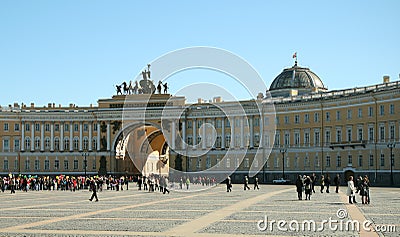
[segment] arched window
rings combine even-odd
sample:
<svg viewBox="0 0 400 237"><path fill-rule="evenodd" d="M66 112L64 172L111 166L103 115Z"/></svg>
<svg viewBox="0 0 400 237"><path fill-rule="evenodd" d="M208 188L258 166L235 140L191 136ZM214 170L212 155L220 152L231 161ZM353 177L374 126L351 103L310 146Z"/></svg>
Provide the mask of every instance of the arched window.
<svg viewBox="0 0 400 237"><path fill-rule="evenodd" d="M64 137L64 150L69 150L70 142L68 137Z"/></svg>
<svg viewBox="0 0 400 237"><path fill-rule="evenodd" d="M25 149L28 149L26 150L30 149L31 143L30 137L26 137L25 140Z"/></svg>
<svg viewBox="0 0 400 237"><path fill-rule="evenodd" d="M51 138L47 137L45 139L45 149L48 149L46 150L50 149L50 139Z"/></svg>
<svg viewBox="0 0 400 237"><path fill-rule="evenodd" d="M35 149L38 150L40 149L40 139L41 138L37 137L35 139Z"/></svg>
<svg viewBox="0 0 400 237"><path fill-rule="evenodd" d="M79 148L79 138L77 137L75 137L73 141L74 143L73 142L74 146L74 150L78 150Z"/></svg>
<svg viewBox="0 0 400 237"><path fill-rule="evenodd" d="M92 143L92 148L93 150L97 150L97 139L95 138L93 138Z"/></svg>
<svg viewBox="0 0 400 237"><path fill-rule="evenodd" d="M59 150L60 146L60 141L58 137L55 137L54 142L54 148L57 152Z"/></svg>
<svg viewBox="0 0 400 237"><path fill-rule="evenodd" d="M83 148L84 150L88 150L88 146L89 142L87 137L84 137L83 140Z"/></svg>

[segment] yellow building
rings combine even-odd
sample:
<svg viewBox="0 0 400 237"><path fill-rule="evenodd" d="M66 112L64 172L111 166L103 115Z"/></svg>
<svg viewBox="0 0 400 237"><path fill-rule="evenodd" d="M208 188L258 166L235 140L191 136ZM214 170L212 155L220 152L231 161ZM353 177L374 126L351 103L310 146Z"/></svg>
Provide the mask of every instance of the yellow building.
<svg viewBox="0 0 400 237"><path fill-rule="evenodd" d="M176 179L190 171L192 175L207 176L218 176L221 180L232 172L232 181L241 182L244 175L257 175L263 183L282 177L292 180L299 174L327 174L331 176L338 174L342 176L367 174L377 184L400 183L399 165L400 161L400 81L390 82L387 76L381 84L334 91L329 91L318 76L309 69L296 66L284 70L271 84L269 91L272 97L260 94L255 100L223 102L219 97L208 103L185 104L185 97L177 97L166 94L136 94L116 95L109 99L100 99L97 106L81 107L50 104L43 107L15 103L7 107L2 107L0 114L0 175L17 174L57 175L61 174L80 175L108 174L123 175L153 174L168 175Z"/></svg>

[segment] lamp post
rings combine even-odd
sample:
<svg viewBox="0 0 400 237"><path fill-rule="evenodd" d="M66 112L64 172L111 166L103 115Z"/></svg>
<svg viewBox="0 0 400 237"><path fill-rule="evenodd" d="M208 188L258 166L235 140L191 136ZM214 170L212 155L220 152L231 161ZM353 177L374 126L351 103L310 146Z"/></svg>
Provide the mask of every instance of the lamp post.
<svg viewBox="0 0 400 237"><path fill-rule="evenodd" d="M279 149L281 150L280 151L282 154L282 179L285 179L285 172L284 174L285 170L285 153L287 152L287 148L283 147Z"/></svg>
<svg viewBox="0 0 400 237"><path fill-rule="evenodd" d="M387 144L387 146L390 150L390 181L392 186L394 184L393 175L393 166L394 162L393 151L393 147L394 149L396 144L394 142L390 142L392 143Z"/></svg>
<svg viewBox="0 0 400 237"><path fill-rule="evenodd" d="M85 152L87 151L83 152L82 156L84 156L84 173L86 179L87 169L87 156L89 156L89 152Z"/></svg>

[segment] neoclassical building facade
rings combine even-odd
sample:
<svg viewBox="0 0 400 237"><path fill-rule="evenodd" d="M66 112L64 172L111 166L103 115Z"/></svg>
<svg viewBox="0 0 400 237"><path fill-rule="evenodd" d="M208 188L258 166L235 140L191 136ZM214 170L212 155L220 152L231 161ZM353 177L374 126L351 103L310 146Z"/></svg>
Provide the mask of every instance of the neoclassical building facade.
<svg viewBox="0 0 400 237"><path fill-rule="evenodd" d="M62 174L81 175L113 174L117 175L162 174L174 176L178 172L198 172L209 170L207 175L226 175L226 170L233 170L232 179L237 182L242 181L244 175L255 174L265 183L283 177L292 180L299 174L324 174L332 176L338 174L342 176L367 174L374 183L385 185L400 183L400 81L391 82L387 76L382 83L369 86L329 91L320 78L309 69L295 65L286 69L274 79L268 91L271 96L260 95L252 100L233 102L215 98L212 102L186 103L185 98L164 94L132 94L116 95L108 99L99 99L97 106L79 107L72 104L65 106L50 104L42 107L15 103L0 109L0 175L15 174L56 175Z"/></svg>

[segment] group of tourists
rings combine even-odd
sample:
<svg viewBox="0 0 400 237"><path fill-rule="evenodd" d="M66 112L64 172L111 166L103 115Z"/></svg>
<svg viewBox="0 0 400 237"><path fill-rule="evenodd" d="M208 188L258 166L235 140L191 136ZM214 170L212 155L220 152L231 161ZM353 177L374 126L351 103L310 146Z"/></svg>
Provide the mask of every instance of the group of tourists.
<svg viewBox="0 0 400 237"><path fill-rule="evenodd" d="M357 193L361 196L362 204L370 204L370 192L369 187L370 189L370 183L369 179L367 175L363 176L365 177L359 176L357 179L355 184L353 180L354 180L353 176L349 177L347 192L346 193L349 198L349 202L350 204L357 203L355 198Z"/></svg>
<svg viewBox="0 0 400 237"><path fill-rule="evenodd" d="M159 191L164 194L167 193L171 193L168 189L168 187L169 181L167 176L160 176L152 174L147 177L145 176L140 176L139 175L137 184L138 186L138 190L142 190L150 192ZM143 190L142 188L143 185Z"/></svg>

